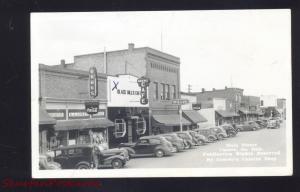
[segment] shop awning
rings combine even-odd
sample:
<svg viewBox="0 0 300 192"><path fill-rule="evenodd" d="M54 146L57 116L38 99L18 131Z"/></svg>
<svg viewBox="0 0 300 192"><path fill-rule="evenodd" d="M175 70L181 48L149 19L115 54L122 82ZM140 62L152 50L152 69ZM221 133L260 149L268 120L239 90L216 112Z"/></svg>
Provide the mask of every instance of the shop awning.
<svg viewBox="0 0 300 192"><path fill-rule="evenodd" d="M238 117L239 115L237 113L228 111L226 110L217 110L216 112L223 117L226 117L224 118L229 117Z"/></svg>
<svg viewBox="0 0 300 192"><path fill-rule="evenodd" d="M39 110L39 125L52 125L56 124L56 120L49 115L45 110L46 109L44 109L40 107Z"/></svg>
<svg viewBox="0 0 300 192"><path fill-rule="evenodd" d="M167 115L153 115L153 118L157 123L166 125L167 126L176 126L180 125L180 116L176 114L171 114ZM183 117L182 118L182 125L190 125L191 123Z"/></svg>
<svg viewBox="0 0 300 192"><path fill-rule="evenodd" d="M200 114L196 111L192 110L183 110L183 112L187 117L190 120L194 123L207 122L207 119Z"/></svg>
<svg viewBox="0 0 300 192"><path fill-rule="evenodd" d="M101 119L93 119L75 120L69 120L57 121L55 128L56 131L75 130L87 129L94 128L104 128L112 126L114 126L114 123L111 121L105 118Z"/></svg>
<svg viewBox="0 0 300 192"><path fill-rule="evenodd" d="M254 115L258 115L258 111L251 111L244 109L239 109L240 112L246 115L253 114Z"/></svg>

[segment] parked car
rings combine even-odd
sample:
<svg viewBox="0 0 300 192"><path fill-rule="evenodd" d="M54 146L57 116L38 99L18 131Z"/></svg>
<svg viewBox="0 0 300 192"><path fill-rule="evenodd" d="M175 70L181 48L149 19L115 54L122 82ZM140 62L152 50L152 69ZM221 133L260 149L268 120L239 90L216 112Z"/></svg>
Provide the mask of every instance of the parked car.
<svg viewBox="0 0 300 192"><path fill-rule="evenodd" d="M53 161L53 159L50 155L44 154L40 154L39 157L39 169L42 170L54 170L61 169L61 165L58 163Z"/></svg>
<svg viewBox="0 0 300 192"><path fill-rule="evenodd" d="M177 134L173 133L166 133L164 134L160 134L160 136L163 136L165 138L170 142L171 142L176 151L174 152L179 152L184 150L185 148L185 144L184 140L178 137Z"/></svg>
<svg viewBox="0 0 300 192"><path fill-rule="evenodd" d="M100 168L104 167L121 168L125 165L129 158L128 154L126 150L118 149L109 150L111 149L100 151L97 146L89 144L81 144L79 145L74 145L59 147L54 150L54 161L61 164L62 169L83 169Z"/></svg>
<svg viewBox="0 0 300 192"><path fill-rule="evenodd" d="M213 142L217 140L218 140L218 139L214 131L209 128L197 128L199 129L195 129L193 130L200 134L205 136L207 138L208 142Z"/></svg>
<svg viewBox="0 0 300 192"><path fill-rule="evenodd" d="M261 127L259 128L266 128L267 127L267 123L263 122L265 121L259 120L254 121Z"/></svg>
<svg viewBox="0 0 300 192"><path fill-rule="evenodd" d="M245 124L236 125L238 131L255 131L259 129L259 125L256 125L258 124L252 121L248 121L248 122L243 123Z"/></svg>
<svg viewBox="0 0 300 192"><path fill-rule="evenodd" d="M276 120L273 119L269 120L267 125L267 129L273 129L280 128L280 123Z"/></svg>
<svg viewBox="0 0 300 192"><path fill-rule="evenodd" d="M186 148L189 149L196 145L196 144L193 139L191 135L189 133L185 132L174 132L176 133L178 137L182 138L186 143L187 144Z"/></svg>
<svg viewBox="0 0 300 192"><path fill-rule="evenodd" d="M167 140L162 136L156 135L152 135L154 136L146 136L140 137L136 143L121 143L118 148L122 148L128 150L129 154L130 158L131 157L152 156L161 157L169 155L172 155L176 150L168 140Z"/></svg>
<svg viewBox="0 0 300 192"><path fill-rule="evenodd" d="M215 127L210 127L210 128L215 134L218 140L222 140L227 137L228 137L226 132L222 127L218 126L213 126Z"/></svg>
<svg viewBox="0 0 300 192"><path fill-rule="evenodd" d="M229 136L227 137L233 137L237 135L238 131L235 129L234 128L231 124L224 124L220 126L225 130L227 135Z"/></svg>
<svg viewBox="0 0 300 192"><path fill-rule="evenodd" d="M192 130L187 130L189 131L185 131L187 132L191 135L193 140L196 144L197 145L205 145L203 144L208 143L208 141L206 137L200 134L199 134L196 132Z"/></svg>

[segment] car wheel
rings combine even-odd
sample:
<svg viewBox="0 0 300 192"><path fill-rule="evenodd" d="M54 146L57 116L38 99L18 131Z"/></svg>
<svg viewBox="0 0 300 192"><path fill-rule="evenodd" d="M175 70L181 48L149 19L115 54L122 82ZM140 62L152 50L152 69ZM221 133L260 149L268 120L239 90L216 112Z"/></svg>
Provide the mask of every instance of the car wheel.
<svg viewBox="0 0 300 192"><path fill-rule="evenodd" d="M188 144L188 149L191 149L192 148L192 144L188 143L187 146Z"/></svg>
<svg viewBox="0 0 300 192"><path fill-rule="evenodd" d="M197 145L204 145L205 141L204 141L200 139L200 141L199 139L197 143L199 144Z"/></svg>
<svg viewBox="0 0 300 192"><path fill-rule="evenodd" d="M159 149L155 151L155 156L160 158L161 157L165 156L164 155L164 151L160 149Z"/></svg>
<svg viewBox="0 0 300 192"><path fill-rule="evenodd" d="M214 137L210 136L209 138L208 136L208 141L211 142L213 142L215 140Z"/></svg>
<svg viewBox="0 0 300 192"><path fill-rule="evenodd" d="M252 131L256 131L256 128L252 128Z"/></svg>
<svg viewBox="0 0 300 192"><path fill-rule="evenodd" d="M241 130L242 129L238 128L237 131L240 132Z"/></svg>
<svg viewBox="0 0 300 192"><path fill-rule="evenodd" d="M220 134L219 136L218 134L218 139L220 140L224 139L224 136Z"/></svg>
<svg viewBox="0 0 300 192"><path fill-rule="evenodd" d="M119 159L114 159L111 164L114 169L118 169L123 167L123 162Z"/></svg>
<svg viewBox="0 0 300 192"><path fill-rule="evenodd" d="M81 163L77 165L76 168L79 169L90 169L90 165L89 167L88 163Z"/></svg>

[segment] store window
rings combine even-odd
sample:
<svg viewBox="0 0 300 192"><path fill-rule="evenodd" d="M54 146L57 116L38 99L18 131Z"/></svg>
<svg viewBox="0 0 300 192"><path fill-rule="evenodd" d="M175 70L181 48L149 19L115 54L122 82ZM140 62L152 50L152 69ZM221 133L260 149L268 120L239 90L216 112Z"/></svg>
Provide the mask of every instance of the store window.
<svg viewBox="0 0 300 192"><path fill-rule="evenodd" d="M176 99L176 85L174 85L172 86L173 92L173 99Z"/></svg>
<svg viewBox="0 0 300 192"><path fill-rule="evenodd" d="M161 100L165 100L165 84L161 83L161 91L160 92Z"/></svg>
<svg viewBox="0 0 300 192"><path fill-rule="evenodd" d="M68 145L75 145L76 144L76 140L78 136L78 130L72 130L68 132L70 133L69 134Z"/></svg>
<svg viewBox="0 0 300 192"><path fill-rule="evenodd" d="M114 135L116 138L121 138L125 136L126 132L126 121L125 123L124 119L115 119L114 124L115 122L115 126Z"/></svg>
<svg viewBox="0 0 300 192"><path fill-rule="evenodd" d="M158 100L159 95L158 94L158 83L156 82L154 82L154 99L157 100Z"/></svg>
<svg viewBox="0 0 300 192"><path fill-rule="evenodd" d="M145 134L146 130L146 122L144 118L143 117L139 117L136 122L136 129L137 135L141 135Z"/></svg>
<svg viewBox="0 0 300 192"><path fill-rule="evenodd" d="M170 87L167 83L166 85L165 98L166 100L170 100Z"/></svg>

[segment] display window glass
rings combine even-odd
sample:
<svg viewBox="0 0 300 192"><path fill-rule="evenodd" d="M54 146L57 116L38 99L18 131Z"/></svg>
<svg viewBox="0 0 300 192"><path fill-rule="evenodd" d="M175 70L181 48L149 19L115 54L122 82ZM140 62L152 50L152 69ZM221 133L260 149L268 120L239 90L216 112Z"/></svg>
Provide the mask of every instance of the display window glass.
<svg viewBox="0 0 300 192"><path fill-rule="evenodd" d="M115 119L114 124L115 122L115 126L114 135L116 138L120 138L125 136L126 132L126 123L124 119Z"/></svg>
<svg viewBox="0 0 300 192"><path fill-rule="evenodd" d="M146 122L144 118L142 117L141 117L137 119L136 124L136 131L138 135L142 135L145 134L146 130Z"/></svg>

